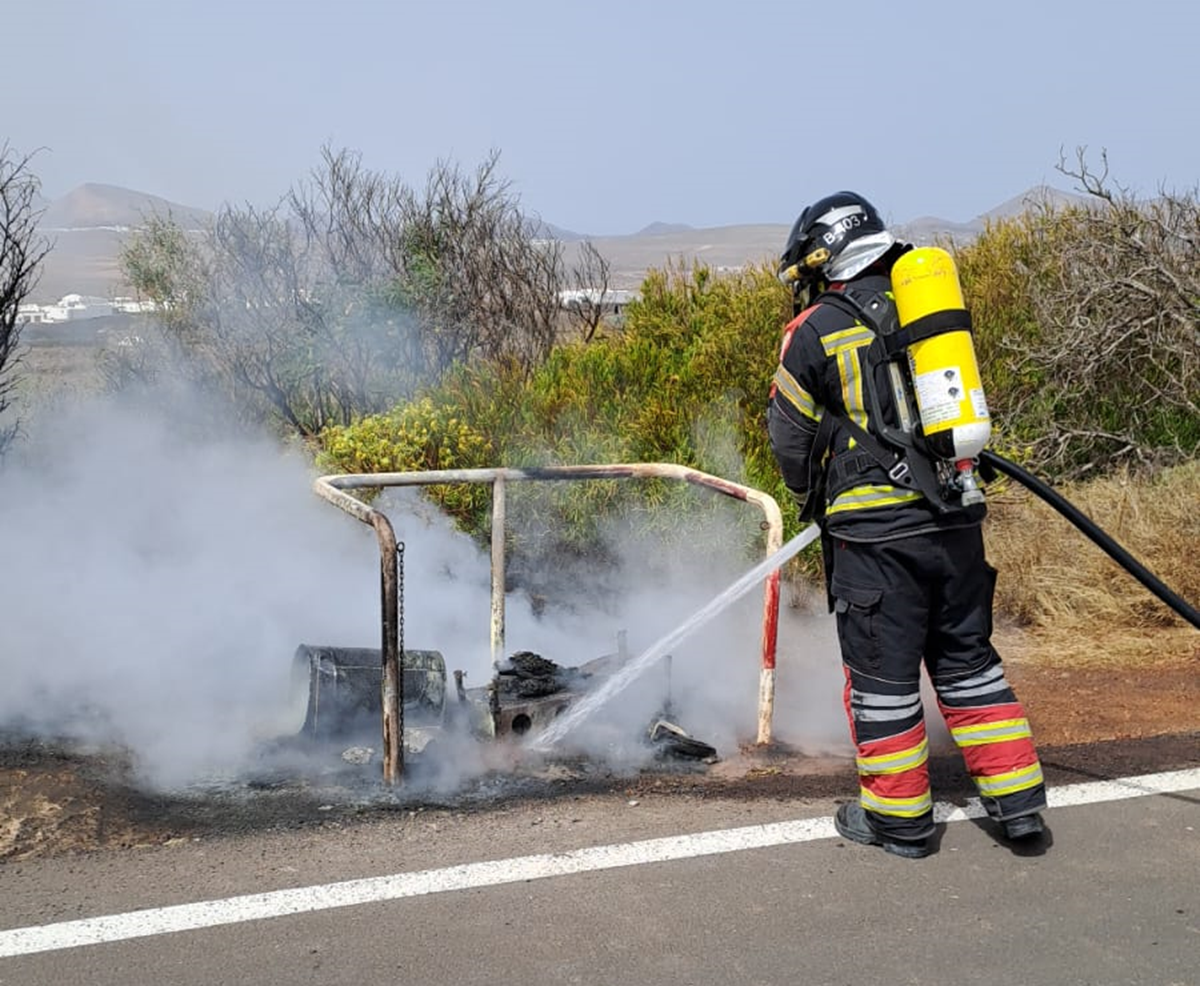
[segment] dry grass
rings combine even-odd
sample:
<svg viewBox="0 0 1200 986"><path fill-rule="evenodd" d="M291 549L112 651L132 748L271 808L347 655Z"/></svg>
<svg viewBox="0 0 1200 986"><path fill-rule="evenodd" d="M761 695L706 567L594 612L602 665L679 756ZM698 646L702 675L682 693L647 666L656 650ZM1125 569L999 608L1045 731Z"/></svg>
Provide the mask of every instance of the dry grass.
<svg viewBox="0 0 1200 986"><path fill-rule="evenodd" d="M1129 674L1160 673L1185 670L1194 686L1200 683L1193 670L1200 659L1200 635L1190 626L1159 628L1113 628L1102 624L1092 627L1051 627L1035 629L1001 625L993 636L993 641L1007 665L1045 670L1069 668L1099 669L1118 676L1113 681L1124 681Z"/></svg>
<svg viewBox="0 0 1200 986"><path fill-rule="evenodd" d="M1000 570L996 604L997 617L1030 628L1080 631L1082 640L1110 633L1186 626L1185 622L1055 511L1025 491L1011 489L994 499L985 531L990 561ZM1147 479L1121 475L1064 488L1059 491L1191 606L1200 605L1200 461L1192 461Z"/></svg>

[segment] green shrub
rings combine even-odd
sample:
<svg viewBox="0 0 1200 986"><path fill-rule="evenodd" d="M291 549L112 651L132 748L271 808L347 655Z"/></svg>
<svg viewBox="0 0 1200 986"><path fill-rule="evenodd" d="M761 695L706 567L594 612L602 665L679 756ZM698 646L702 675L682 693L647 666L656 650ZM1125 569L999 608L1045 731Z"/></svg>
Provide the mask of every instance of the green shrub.
<svg viewBox="0 0 1200 986"><path fill-rule="evenodd" d="M329 427L322 433L322 453L317 461L324 470L349 473L404 472L476 468L491 465L494 460L492 445L488 438L472 425L457 406L425 396L388 414L365 417L350 425ZM450 484L429 487L431 497L451 516L468 529L487 524L489 491L486 485Z"/></svg>
<svg viewBox="0 0 1200 986"><path fill-rule="evenodd" d="M699 265L650 271L619 332L558 345L535 367L497 359L457 366L415 404L324 433L326 452L339 468L358 471L661 461L685 465L763 490L781 503L787 538L798 532L798 520L770 449L765 426L766 398L791 300L767 266L719 275ZM1100 475L1122 464L1105 452L1114 436L1157 462L1194 456L1200 445L1200 420L1189 381L1197 380L1196 296L1170 297L1171 284L1189 285L1197 269L1186 239L1169 240L1194 219L1194 198L1167 214L1127 203L1096 209L1039 207L1022 216L990 224L971 245L952 246L975 325L976 346L995 421L993 449L1055 481L1090 469ZM510 489L510 534L516 554L603 557L605 526L619 517L634 533L666 539L694 536L697 514L721 509L722 500L670 482L515 483ZM485 540L489 526L487 487L431 489L430 493L465 529ZM757 518L743 509L733 539L762 548ZM1144 297L1110 297L1135 266L1145 282ZM815 548L797 559L791 572L812 576L819 570ZM1114 331L1123 333L1121 347L1110 344ZM1191 338L1192 352L1179 350Z"/></svg>
<svg viewBox="0 0 1200 986"><path fill-rule="evenodd" d="M650 271L638 300L628 306L621 333L557 346L531 374L503 361L457 367L420 401L391 414L326 432L324 443L331 460L348 470L453 468L452 464L525 466L628 462L669 462L684 465L770 491L779 498L791 525L795 519L766 441L765 402L789 305L786 292L766 267L717 276L707 267ZM623 517L641 536L685 537L697 512L722 499L667 481L599 481L582 483L520 484L509 493L516 551L588 553L612 518ZM466 529L483 538L487 533L486 487L472 493L431 491ZM756 516L744 510L744 539L762 543ZM445 434L453 419L459 432Z"/></svg>

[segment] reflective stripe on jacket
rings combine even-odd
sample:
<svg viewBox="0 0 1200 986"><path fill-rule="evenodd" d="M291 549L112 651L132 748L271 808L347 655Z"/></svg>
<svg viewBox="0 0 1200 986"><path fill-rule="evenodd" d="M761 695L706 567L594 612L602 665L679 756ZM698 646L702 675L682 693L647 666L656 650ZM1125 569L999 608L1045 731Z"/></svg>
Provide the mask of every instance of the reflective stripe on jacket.
<svg viewBox="0 0 1200 986"><path fill-rule="evenodd" d="M934 530L977 525L985 514L982 505L941 514L919 492L893 485L883 467L856 449L855 439L837 420L847 417L879 438L872 421L871 388L877 388L880 410L890 426L896 426L896 404L889 386L869 378L873 370L866 356L876 335L871 328L838 305L818 303L802 312L786 327L778 366L769 392L768 428L771 445L788 489L803 503L816 476L828 473L830 463L840 456L854 455L853 470L835 470L838 482L830 482L825 492L824 525L827 532L852 541L883 541ZM835 415L826 450L815 449L816 435L827 408ZM867 290L887 292L890 280L884 274L871 274L855 281Z"/></svg>

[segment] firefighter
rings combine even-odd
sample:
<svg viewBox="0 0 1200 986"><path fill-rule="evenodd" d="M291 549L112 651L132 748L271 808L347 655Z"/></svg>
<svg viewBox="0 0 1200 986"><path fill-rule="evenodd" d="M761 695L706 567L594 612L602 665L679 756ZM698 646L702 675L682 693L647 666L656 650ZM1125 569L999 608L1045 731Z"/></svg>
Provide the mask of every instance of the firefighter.
<svg viewBox="0 0 1200 986"><path fill-rule="evenodd" d="M898 326L890 279L891 267L912 247L895 240L872 205L859 194L841 191L806 208L793 226L780 265L780 278L793 287L794 317L784 330L779 364L769 392L768 436L785 484L801 506L801 516L820 523L830 609L835 613L845 678L844 701L857 757L860 798L838 807L834 824L843 838L912 859L927 856L934 827L919 671L925 665L942 713L989 814L1007 840L1033 840L1045 832L1040 812L1046 805L1043 776L1024 710L1006 679L999 655L990 642L995 571L985 559L981 525L986 509L978 489L961 496L939 484L937 470L918 440L896 441L922 431L911 422L911 382L883 345Z"/></svg>

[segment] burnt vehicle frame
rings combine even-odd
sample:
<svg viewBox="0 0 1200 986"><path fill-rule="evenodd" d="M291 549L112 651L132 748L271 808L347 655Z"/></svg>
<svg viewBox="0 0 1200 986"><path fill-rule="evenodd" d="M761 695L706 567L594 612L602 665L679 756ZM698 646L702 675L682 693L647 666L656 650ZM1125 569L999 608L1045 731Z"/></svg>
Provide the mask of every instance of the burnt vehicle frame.
<svg viewBox="0 0 1200 986"><path fill-rule="evenodd" d="M483 729L494 737L514 731L514 723L535 727L555 715L577 692L571 689L522 703L501 703L500 677L505 660L505 571L506 489L510 482L633 479L669 479L685 482L756 506L762 513L766 557L773 555L782 545L783 522L778 504L768 493L674 463L629 463L619 464L555 466L522 469L504 468L326 475L317 478L312 486L316 494L374 530L380 549L381 644L379 685L383 783L398 784L404 772L405 679L402 673L403 633L401 601L401 560L403 551L388 515L355 496L350 491L463 483L490 484L492 504L490 535L491 592L490 637L492 680L487 687L488 713ZM770 744L774 700L780 583L777 569L764 579L760 682L758 701L757 744Z"/></svg>

